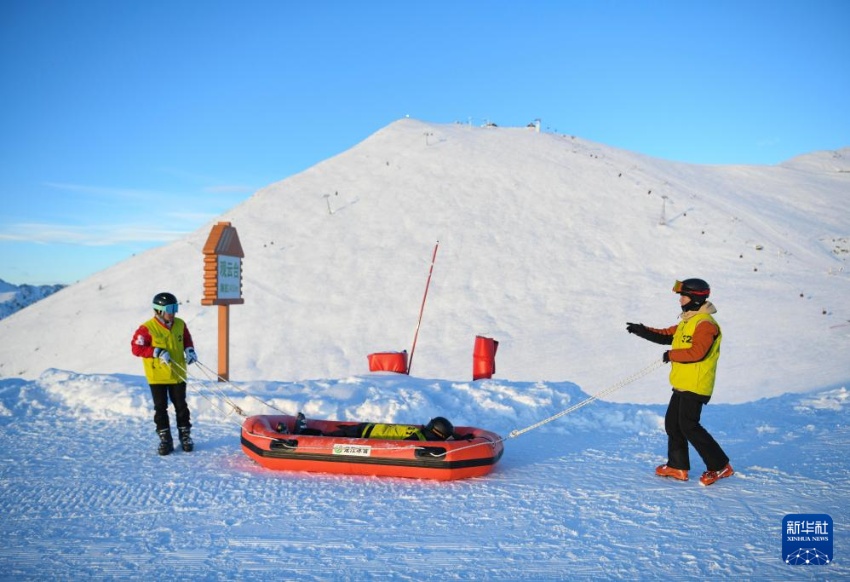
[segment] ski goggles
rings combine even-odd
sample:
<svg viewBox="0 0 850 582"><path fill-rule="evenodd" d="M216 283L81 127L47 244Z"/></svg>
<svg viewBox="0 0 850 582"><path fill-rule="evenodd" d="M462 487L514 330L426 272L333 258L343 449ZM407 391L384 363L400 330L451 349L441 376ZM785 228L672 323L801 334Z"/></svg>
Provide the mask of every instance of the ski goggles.
<svg viewBox="0 0 850 582"><path fill-rule="evenodd" d="M176 314L178 310L178 304L158 305L154 303L153 308L158 311L170 314Z"/></svg>
<svg viewBox="0 0 850 582"><path fill-rule="evenodd" d="M673 287L673 292L679 294L688 293L686 294L701 296L705 295L709 295L710 291L708 290L698 290L688 289L684 288L683 282L676 280Z"/></svg>

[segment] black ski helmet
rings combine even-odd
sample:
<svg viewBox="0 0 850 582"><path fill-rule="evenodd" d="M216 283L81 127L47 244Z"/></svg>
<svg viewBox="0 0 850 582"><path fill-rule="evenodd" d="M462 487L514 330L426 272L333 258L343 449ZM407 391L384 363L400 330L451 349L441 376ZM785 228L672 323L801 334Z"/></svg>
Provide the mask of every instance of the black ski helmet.
<svg viewBox="0 0 850 582"><path fill-rule="evenodd" d="M439 438L445 440L452 436L454 432L453 424L444 417L436 417L431 419L424 429L431 432Z"/></svg>
<svg viewBox="0 0 850 582"><path fill-rule="evenodd" d="M178 304L177 298L173 294L166 292L156 294L152 301L153 309L161 312L176 313Z"/></svg>
<svg viewBox="0 0 850 582"><path fill-rule="evenodd" d="M705 281L698 278L690 278L683 281L676 281L673 288L675 293L689 297L690 301L683 306L683 311L694 311L700 309L706 302L710 294L710 285Z"/></svg>

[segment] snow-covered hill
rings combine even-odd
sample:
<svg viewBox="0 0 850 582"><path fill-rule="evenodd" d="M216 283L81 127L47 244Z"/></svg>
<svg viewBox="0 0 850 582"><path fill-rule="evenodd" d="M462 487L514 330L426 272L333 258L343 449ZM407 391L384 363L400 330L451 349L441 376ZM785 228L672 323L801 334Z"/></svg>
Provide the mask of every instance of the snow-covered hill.
<svg viewBox="0 0 850 582"><path fill-rule="evenodd" d="M6 282L0 279L0 320L60 290L66 286L63 285L14 285Z"/></svg>
<svg viewBox="0 0 850 582"><path fill-rule="evenodd" d="M510 380L572 381L587 389L642 367L661 351L625 333L626 320L666 326L675 322L679 303L670 290L674 279L698 276L710 281L724 336L717 401L745 402L772 394L832 386L850 379L850 316L847 263L850 246L850 149L806 155L776 167L698 166L660 160L566 135L538 133L526 128L479 128L402 120L389 125L350 150L262 190L220 218L237 227L244 251L244 304L231 309L231 377L239 380L336 378L366 372L369 352L410 349L434 244L440 244L411 373L418 378L470 379L474 338L481 334L498 339L497 377ZM132 331L150 315L150 298L162 289L177 293L203 362L215 367L217 355L217 309L202 307L202 248L210 229L205 227L183 239L126 260L0 322L0 376L34 378L49 366L85 373L140 373L140 364L128 351ZM662 402L666 397L663 378L644 382L627 396L634 402Z"/></svg>

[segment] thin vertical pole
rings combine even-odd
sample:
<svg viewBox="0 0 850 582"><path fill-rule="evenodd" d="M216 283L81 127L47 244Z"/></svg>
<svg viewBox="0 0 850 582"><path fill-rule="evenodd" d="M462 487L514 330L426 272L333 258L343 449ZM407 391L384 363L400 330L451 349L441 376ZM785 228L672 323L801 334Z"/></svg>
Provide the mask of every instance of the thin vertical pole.
<svg viewBox="0 0 850 582"><path fill-rule="evenodd" d="M218 311L218 378L220 382L224 382L229 381L229 304L220 304Z"/></svg>
<svg viewBox="0 0 850 582"><path fill-rule="evenodd" d="M412 367L412 363L419 332L424 311L424 307L426 301L432 275L437 252L439 244L439 241L437 241L434 248L433 254L422 302L420 309L418 321L412 347L411 350L406 373L409 375Z"/></svg>

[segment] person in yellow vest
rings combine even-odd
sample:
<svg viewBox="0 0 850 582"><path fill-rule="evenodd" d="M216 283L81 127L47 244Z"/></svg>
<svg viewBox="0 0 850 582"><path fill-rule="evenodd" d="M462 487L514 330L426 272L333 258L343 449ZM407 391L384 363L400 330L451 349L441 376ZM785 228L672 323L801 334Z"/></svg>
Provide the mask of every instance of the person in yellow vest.
<svg viewBox="0 0 850 582"><path fill-rule="evenodd" d="M179 438L183 451L188 452L193 450L194 445L191 435L190 411L186 399L186 368L197 361L192 338L188 328L183 320L177 317L178 301L173 294L164 291L153 298L154 317L139 326L133 337L131 348L133 355L143 358L145 375L150 386L154 407L154 420L160 441L158 451L160 455L169 455L174 449L168 413L168 399L174 405Z"/></svg>
<svg viewBox="0 0 850 582"><path fill-rule="evenodd" d="M687 481L690 468L688 443L692 444L708 468L699 479L703 485L709 485L734 473L728 457L717 442L700 423L702 407L709 402L713 392L722 336L720 327L713 317L717 310L708 299L710 292L709 284L702 279L693 278L675 282L673 292L680 294L681 320L677 325L666 328L651 328L638 323L627 323L627 331L649 341L672 347L663 353L663 362L671 364L670 381L673 393L665 416L665 429L668 436L668 462L656 468L656 475Z"/></svg>
<svg viewBox="0 0 850 582"><path fill-rule="evenodd" d="M296 422L295 434L311 434L319 436L336 436L340 437L397 440L432 441L444 441L454 436L454 428L451 422L443 417L434 417L423 427L415 425L375 423L360 423L348 425L339 425L337 429L323 434L316 430L307 428L303 414L299 413Z"/></svg>

